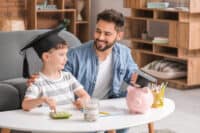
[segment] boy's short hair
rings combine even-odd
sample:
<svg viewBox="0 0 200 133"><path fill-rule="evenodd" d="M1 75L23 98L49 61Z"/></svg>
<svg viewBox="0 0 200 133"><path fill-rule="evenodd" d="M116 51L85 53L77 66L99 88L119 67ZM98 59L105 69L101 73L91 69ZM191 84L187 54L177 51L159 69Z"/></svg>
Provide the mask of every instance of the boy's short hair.
<svg viewBox="0 0 200 133"><path fill-rule="evenodd" d="M125 18L124 18L123 14L113 9L107 9L98 14L97 18L97 22L101 20L103 20L109 22L113 22L116 26L116 30L119 31L123 30L125 22Z"/></svg>
<svg viewBox="0 0 200 133"><path fill-rule="evenodd" d="M54 47L51 48L57 49L68 48L68 45L66 41L65 41L61 43L56 44Z"/></svg>

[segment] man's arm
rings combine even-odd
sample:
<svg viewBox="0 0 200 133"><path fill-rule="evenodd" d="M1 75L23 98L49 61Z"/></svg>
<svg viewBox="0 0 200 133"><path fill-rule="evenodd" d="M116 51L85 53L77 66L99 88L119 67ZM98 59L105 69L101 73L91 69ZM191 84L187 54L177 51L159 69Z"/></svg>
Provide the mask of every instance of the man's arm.
<svg viewBox="0 0 200 133"><path fill-rule="evenodd" d="M127 54L127 68L126 72L125 81L130 84L135 83L137 78L137 73L136 73L138 69L138 67L134 60L133 61L133 57L132 57L130 49L128 49Z"/></svg>

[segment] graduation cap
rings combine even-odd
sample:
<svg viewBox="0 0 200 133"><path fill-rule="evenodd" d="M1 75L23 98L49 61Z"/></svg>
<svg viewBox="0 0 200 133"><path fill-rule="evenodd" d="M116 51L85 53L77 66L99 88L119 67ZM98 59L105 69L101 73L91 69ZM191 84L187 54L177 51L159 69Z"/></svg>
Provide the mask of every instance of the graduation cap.
<svg viewBox="0 0 200 133"><path fill-rule="evenodd" d="M21 52L23 52L28 49L31 48L33 48L36 52L41 59L43 53L48 51L52 48L55 48L57 44L61 44L65 43L65 40L58 36L58 34L63 28L64 30L64 26L62 25L61 25L56 28L52 30L39 35L34 39L27 44L26 46L21 49ZM25 55L23 63L23 77L28 78L30 76L29 73L28 61L27 60L26 52L25 51Z"/></svg>

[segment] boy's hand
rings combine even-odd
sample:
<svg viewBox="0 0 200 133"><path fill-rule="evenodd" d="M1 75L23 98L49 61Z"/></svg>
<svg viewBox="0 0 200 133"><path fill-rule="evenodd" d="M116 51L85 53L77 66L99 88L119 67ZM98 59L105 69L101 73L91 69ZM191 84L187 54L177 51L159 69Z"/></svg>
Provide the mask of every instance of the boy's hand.
<svg viewBox="0 0 200 133"><path fill-rule="evenodd" d="M56 101L54 99L47 97L43 97L44 103L45 101L46 105L47 103L51 110L53 110L55 113L56 111Z"/></svg>
<svg viewBox="0 0 200 133"><path fill-rule="evenodd" d="M39 77L39 74L34 74L32 75L31 75L29 79L27 81L27 86L30 86L33 82L34 84L35 80Z"/></svg>
<svg viewBox="0 0 200 133"><path fill-rule="evenodd" d="M84 103L89 100L90 100L90 97L89 96L85 96L85 97L78 98L74 103L74 104L77 108L78 109L82 109L84 105Z"/></svg>
<svg viewBox="0 0 200 133"><path fill-rule="evenodd" d="M82 98L78 98L73 104L75 105L77 109L82 109L83 107L84 101L80 99Z"/></svg>

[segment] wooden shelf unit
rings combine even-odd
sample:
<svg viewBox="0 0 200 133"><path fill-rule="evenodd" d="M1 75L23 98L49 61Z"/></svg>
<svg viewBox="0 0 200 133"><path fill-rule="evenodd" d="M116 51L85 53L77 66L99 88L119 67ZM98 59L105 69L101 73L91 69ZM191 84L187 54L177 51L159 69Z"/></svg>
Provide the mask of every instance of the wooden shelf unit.
<svg viewBox="0 0 200 133"><path fill-rule="evenodd" d="M27 0L27 8L28 18L27 16L28 29L48 29L56 27L62 20L66 18L70 20L70 23L67 28L68 31L76 35L81 41L81 42L85 42L89 40L89 36L90 28L89 30L90 20L90 14L91 0L84 0L85 4L84 5L83 11L81 13L83 20L78 22L77 17L78 12L77 14L76 6L77 0L71 0L72 2L70 7L68 7L67 2L70 0L54 0L54 3L57 7L57 9L49 10L51 9L37 10L36 7L37 5L43 3L44 3L45 0Z"/></svg>
<svg viewBox="0 0 200 133"><path fill-rule="evenodd" d="M200 86L200 77L199 79L200 71L198 70L200 67L200 24L200 0L190 0L189 7L189 11L170 10L164 9L150 9L146 8L147 2L146 0L124 0L124 8L131 8L131 16L126 17L125 40L129 40L131 42L132 54L139 67L142 67L147 64L154 60L166 58L172 60L185 63L187 67L187 74L186 78L180 79L170 80L166 80L170 83L180 88L188 88L196 86ZM149 29L150 22L154 22L165 23L167 26L167 37L170 41L166 44L158 44L153 43L151 37L144 41L141 37L141 34ZM195 2L196 6L193 6Z"/></svg>

